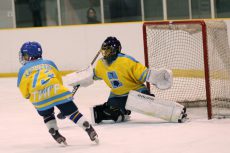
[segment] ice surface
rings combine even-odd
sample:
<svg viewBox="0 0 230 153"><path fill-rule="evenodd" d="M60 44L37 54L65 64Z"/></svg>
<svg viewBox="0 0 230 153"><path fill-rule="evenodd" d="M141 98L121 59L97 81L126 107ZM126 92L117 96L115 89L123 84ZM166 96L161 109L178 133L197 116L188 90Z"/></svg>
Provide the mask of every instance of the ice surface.
<svg viewBox="0 0 230 153"><path fill-rule="evenodd" d="M168 123L162 120L152 117L142 115L136 113L132 113L131 121L123 123L113 124L106 124L94 126L99 135L100 143L101 144L97 145L90 141L86 133L81 129L68 120L58 120L58 124L60 128L60 132L66 137L69 145L68 147L64 147L56 143L50 135L41 118L28 100L23 99L16 85L16 78L2 78L0 81L0 91L1 95L0 108L0 153L230 153L230 120L226 119L216 120L218 119L208 120L205 114L207 110L201 109L188 109L188 115L192 118L190 122L180 124L176 123ZM88 88L79 88L75 96L75 102L78 106L80 111L90 120L90 116L89 107L105 102L109 94L109 90L102 81L98 81Z"/></svg>

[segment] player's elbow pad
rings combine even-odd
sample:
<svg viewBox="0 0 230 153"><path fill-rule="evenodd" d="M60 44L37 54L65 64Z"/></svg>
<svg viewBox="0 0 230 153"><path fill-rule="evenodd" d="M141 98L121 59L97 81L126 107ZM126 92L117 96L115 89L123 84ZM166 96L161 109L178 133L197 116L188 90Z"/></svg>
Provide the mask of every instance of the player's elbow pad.
<svg viewBox="0 0 230 153"><path fill-rule="evenodd" d="M157 69L159 70L151 68L150 68L147 75L146 80L148 82L156 86L157 88L162 89L162 90L171 88L171 87L173 83L173 78L172 71L168 69Z"/></svg>

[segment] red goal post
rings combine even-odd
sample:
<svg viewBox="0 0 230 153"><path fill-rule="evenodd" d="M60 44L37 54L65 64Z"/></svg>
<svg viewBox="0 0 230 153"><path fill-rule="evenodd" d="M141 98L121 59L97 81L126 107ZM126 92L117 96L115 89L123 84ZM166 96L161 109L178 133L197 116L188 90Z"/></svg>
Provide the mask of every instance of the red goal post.
<svg viewBox="0 0 230 153"><path fill-rule="evenodd" d="M160 90L151 85L148 85L150 89L156 96L176 101L188 107L207 107L207 114L209 119L215 117L219 118L230 116L230 51L228 37L227 22L220 20L189 20L187 21L174 21L152 22L145 22L143 25L143 37L144 45L145 63L147 67L160 68L167 68L173 70L174 79L174 83L172 88L168 90Z"/></svg>

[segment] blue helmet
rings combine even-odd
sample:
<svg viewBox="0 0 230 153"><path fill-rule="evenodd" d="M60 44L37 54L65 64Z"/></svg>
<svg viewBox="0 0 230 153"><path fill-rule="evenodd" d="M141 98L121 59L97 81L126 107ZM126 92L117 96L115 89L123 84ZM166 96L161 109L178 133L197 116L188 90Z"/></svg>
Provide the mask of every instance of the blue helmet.
<svg viewBox="0 0 230 153"><path fill-rule="evenodd" d="M110 37L112 36L108 37L107 37L105 41L103 43L101 47L101 52L104 59L107 60L108 63L110 63L114 60L115 60L119 52L120 54L121 50L121 44L119 40L115 37Z"/></svg>
<svg viewBox="0 0 230 153"><path fill-rule="evenodd" d="M19 54L19 58L20 62L24 65L26 62L34 60L41 58L42 58L42 50L41 45L37 42L27 42L23 44L20 50Z"/></svg>

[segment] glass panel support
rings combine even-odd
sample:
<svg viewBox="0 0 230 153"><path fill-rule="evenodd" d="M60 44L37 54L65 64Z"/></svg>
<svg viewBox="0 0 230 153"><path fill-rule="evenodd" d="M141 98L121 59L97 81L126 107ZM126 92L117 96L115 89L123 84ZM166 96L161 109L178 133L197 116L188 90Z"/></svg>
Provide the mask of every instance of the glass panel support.
<svg viewBox="0 0 230 153"><path fill-rule="evenodd" d="M162 0L163 8L163 19L166 20L167 20L167 0Z"/></svg>
<svg viewBox="0 0 230 153"><path fill-rule="evenodd" d="M211 8L211 18L214 19L215 17L215 9L214 0L210 0Z"/></svg>

